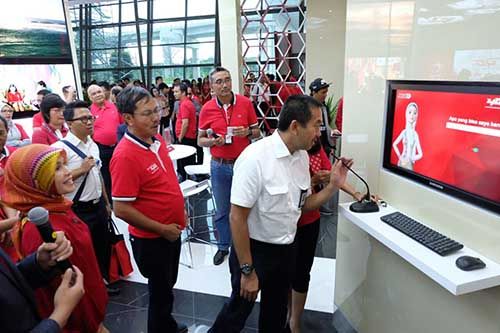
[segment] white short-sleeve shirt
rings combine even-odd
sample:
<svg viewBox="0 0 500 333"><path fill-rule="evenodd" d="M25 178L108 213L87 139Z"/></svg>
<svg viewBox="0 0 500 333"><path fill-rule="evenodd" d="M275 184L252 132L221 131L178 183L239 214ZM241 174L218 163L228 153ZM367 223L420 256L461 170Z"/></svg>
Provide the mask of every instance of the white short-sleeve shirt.
<svg viewBox="0 0 500 333"><path fill-rule="evenodd" d="M96 143L88 136L86 144L82 141L71 132L69 132L64 139L71 143L82 151L87 156L93 156L97 164L90 171L81 194L79 201L89 202L90 201L96 201L101 198L102 192L102 187L100 175L101 162L100 161L99 149ZM73 170L80 167L83 159L64 143L60 141L58 141L51 145L57 148L61 148L66 151L67 159L67 165L68 169ZM75 187L74 191L65 195L68 199L73 200L86 175L82 175L78 179L74 180Z"/></svg>
<svg viewBox="0 0 500 333"><path fill-rule="evenodd" d="M250 145L244 150L235 163L231 194L231 204L251 209L247 220L250 238L260 241L275 244L289 244L293 242L297 228L297 223L301 213L300 202L311 193L310 188L309 158L306 151L300 150L291 154L277 131L272 135Z"/></svg>

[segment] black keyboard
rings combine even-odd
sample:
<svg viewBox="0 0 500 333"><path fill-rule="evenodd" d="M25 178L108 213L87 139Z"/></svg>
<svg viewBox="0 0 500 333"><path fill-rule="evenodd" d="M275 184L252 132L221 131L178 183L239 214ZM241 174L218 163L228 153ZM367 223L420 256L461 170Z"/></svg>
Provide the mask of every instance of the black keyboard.
<svg viewBox="0 0 500 333"><path fill-rule="evenodd" d="M407 216L399 212L395 212L381 217L381 220L433 251L442 256L446 256L463 248L463 245L429 228Z"/></svg>

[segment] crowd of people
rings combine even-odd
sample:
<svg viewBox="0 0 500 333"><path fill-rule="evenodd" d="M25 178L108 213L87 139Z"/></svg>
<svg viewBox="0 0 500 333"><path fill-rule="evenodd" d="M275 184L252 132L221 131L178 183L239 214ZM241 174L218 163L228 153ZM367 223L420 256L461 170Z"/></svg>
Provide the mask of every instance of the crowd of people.
<svg viewBox="0 0 500 333"><path fill-rule="evenodd" d="M133 256L142 275L149 280L148 332L187 332L187 326L177 322L172 315L174 301L173 288L177 280L181 243L180 236L188 221L179 182L187 177L183 167L203 161L202 148L210 148L210 177L216 204L215 224L218 249L213 259L214 266L222 264L228 255L232 289L231 298L218 315L211 332L241 332L259 291L261 295L259 330L263 332L299 332L319 230L319 207L327 202L341 188L359 201L364 196L344 181L352 160L343 158L331 165L328 153L336 148L333 137L341 134L329 117L324 101L330 84L319 78L310 84L311 96L289 91L277 109L278 128L263 140L257 116L258 110L273 102L263 97L270 88L267 76L254 86L254 99L233 92L231 72L222 67L215 67L206 79L190 80L175 79L170 87L158 76L149 91L138 81L123 80L114 86L103 83L91 83L85 91L90 103L77 99L72 89L66 89L61 96L42 88L38 93L40 113L33 117L33 134L30 139L22 127L12 122L13 104L0 103L0 196L1 200L0 277L0 306L4 307L20 293L16 285L22 285L26 297L15 303L16 315L28 331L55 332L64 327L65 332L108 332L103 323L108 296L120 292L109 283L110 242L107 225L113 213L128 224ZM27 213L38 205L47 209L52 227L58 232L55 244L44 243L34 224L27 222ZM199 153L187 159L177 161L177 171L170 158L167 145L174 142L195 147ZM74 267L65 272L58 268L58 262L69 258ZM2 310L0 327L10 327L9 319Z"/></svg>

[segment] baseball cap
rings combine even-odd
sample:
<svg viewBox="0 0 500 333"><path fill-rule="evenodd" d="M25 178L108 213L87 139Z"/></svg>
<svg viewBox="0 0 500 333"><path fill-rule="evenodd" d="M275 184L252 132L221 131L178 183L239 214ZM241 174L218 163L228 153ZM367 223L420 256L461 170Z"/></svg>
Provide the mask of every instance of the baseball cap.
<svg viewBox="0 0 500 333"><path fill-rule="evenodd" d="M309 89L312 91L316 92L324 88L326 88L330 86L331 84L331 82L329 83L322 79L322 78L318 78L314 80L313 80L309 86Z"/></svg>

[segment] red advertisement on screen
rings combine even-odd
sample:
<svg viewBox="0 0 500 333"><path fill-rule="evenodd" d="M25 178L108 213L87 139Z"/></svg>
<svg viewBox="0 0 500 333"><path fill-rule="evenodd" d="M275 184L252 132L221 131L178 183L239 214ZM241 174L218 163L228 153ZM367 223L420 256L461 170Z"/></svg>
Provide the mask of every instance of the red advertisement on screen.
<svg viewBox="0 0 500 333"><path fill-rule="evenodd" d="M397 166L489 199L500 202L500 95L491 95L464 93L411 90L397 90L395 105L394 123L392 133L391 164Z"/></svg>

